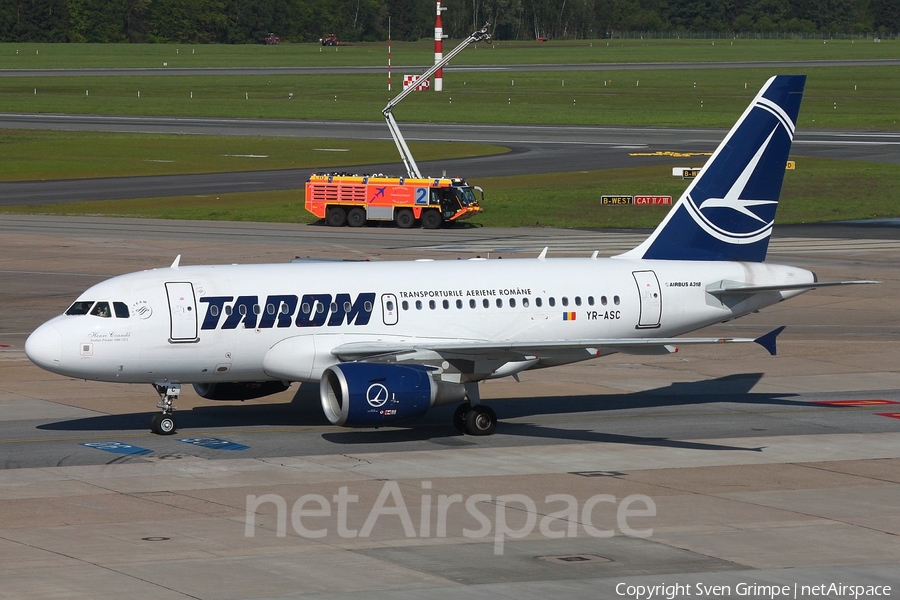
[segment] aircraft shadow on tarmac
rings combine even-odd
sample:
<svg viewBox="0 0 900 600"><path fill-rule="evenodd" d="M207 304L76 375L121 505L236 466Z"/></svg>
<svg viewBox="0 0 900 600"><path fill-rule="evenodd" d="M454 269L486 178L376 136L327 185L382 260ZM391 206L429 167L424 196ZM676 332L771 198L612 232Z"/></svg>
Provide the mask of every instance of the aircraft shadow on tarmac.
<svg viewBox="0 0 900 600"><path fill-rule="evenodd" d="M502 435L586 442L601 442L697 449L759 451L755 449L680 441L666 438L632 436L573 428L556 428L534 423L504 422L504 419L518 419L531 416L605 412L619 410L726 403L749 405L804 406L808 403L790 399L794 394L752 393L752 389L762 378L762 373L744 373L698 382L676 383L652 390L634 393L556 397L513 398L487 401L497 413L499 421L496 434ZM179 430L263 426L330 426L321 410L317 383L300 384L290 403L251 404L217 403L177 412ZM424 417L387 430L355 429L322 432L322 438L335 444L381 446L392 443L427 441L453 446L469 445L450 423L454 405L433 409ZM151 413L142 412L118 415L106 415L41 424L37 429L61 431L123 431L148 429Z"/></svg>

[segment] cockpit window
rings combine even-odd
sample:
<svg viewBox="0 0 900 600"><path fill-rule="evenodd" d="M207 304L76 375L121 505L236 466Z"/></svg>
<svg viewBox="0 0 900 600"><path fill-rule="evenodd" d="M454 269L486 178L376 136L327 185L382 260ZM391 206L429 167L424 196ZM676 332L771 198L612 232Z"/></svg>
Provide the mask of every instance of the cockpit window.
<svg viewBox="0 0 900 600"><path fill-rule="evenodd" d="M111 317L110 307L108 302L98 302L91 311L91 315L100 317L107 318Z"/></svg>
<svg viewBox="0 0 900 600"><path fill-rule="evenodd" d="M81 315L85 315L89 313L95 301L77 301L73 303L65 313L67 315L73 316Z"/></svg>
<svg viewBox="0 0 900 600"><path fill-rule="evenodd" d="M121 302L113 302L114 311L117 318L129 318L130 315L129 310L126 304Z"/></svg>

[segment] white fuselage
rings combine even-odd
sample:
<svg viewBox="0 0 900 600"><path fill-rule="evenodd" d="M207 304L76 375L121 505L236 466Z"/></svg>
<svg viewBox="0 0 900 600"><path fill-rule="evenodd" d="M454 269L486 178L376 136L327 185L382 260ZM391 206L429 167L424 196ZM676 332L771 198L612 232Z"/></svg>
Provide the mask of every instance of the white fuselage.
<svg viewBox="0 0 900 600"><path fill-rule="evenodd" d="M723 281L759 286L812 283L814 274L798 268L758 263L631 260L615 259L521 259L391 262L322 262L255 265L186 266L152 270L119 276L87 289L78 300L86 303L106 302L121 313L60 315L38 328L25 345L30 358L43 368L68 376L102 381L195 383L273 380L317 381L325 368L340 361L330 350L351 343L528 342L622 338L668 338L729 320L801 293L797 291L764 292L735 299L727 305L706 289ZM522 368L550 366L537 360ZM519 369L497 370L496 374L509 374Z"/></svg>

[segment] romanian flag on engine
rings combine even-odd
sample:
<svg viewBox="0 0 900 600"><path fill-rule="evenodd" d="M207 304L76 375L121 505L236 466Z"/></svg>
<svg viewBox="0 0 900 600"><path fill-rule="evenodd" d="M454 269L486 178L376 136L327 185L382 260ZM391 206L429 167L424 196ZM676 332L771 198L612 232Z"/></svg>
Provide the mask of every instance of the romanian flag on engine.
<svg viewBox="0 0 900 600"><path fill-rule="evenodd" d="M563 312L563 320L566 321L574 321L576 318L576 312Z"/></svg>

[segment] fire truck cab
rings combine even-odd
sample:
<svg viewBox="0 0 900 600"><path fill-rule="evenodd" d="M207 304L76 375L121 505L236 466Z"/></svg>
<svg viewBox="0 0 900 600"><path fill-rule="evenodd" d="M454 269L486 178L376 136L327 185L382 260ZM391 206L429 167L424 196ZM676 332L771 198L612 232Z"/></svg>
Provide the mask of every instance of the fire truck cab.
<svg viewBox="0 0 900 600"><path fill-rule="evenodd" d="M399 228L410 228L418 224L427 229L436 229L447 223L468 218L482 210L475 191L480 189L467 184L465 180L456 178L418 179L395 177L330 174L319 175L313 174L306 183L306 210L326 221L329 226L342 226L361 227L372 221L394 221Z"/></svg>

